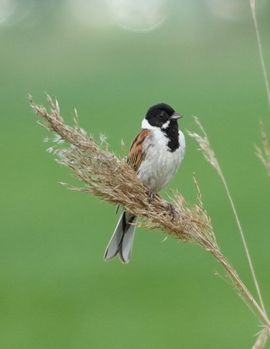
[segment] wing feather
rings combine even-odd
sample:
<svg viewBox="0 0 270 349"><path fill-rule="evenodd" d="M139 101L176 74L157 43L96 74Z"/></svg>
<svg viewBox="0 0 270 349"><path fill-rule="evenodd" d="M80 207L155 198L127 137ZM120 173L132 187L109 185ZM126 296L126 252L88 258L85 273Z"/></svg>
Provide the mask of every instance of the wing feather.
<svg viewBox="0 0 270 349"><path fill-rule="evenodd" d="M143 144L146 138L150 135L150 131L146 129L143 129L136 137L133 142L131 146L127 160L127 163L137 172L140 166L143 159L144 159L145 155L143 148Z"/></svg>

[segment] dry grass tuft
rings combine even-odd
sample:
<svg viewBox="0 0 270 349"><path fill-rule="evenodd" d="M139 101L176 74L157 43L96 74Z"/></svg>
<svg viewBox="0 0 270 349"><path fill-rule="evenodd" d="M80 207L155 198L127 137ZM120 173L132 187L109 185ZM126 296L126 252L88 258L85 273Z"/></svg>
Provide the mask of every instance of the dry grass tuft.
<svg viewBox="0 0 270 349"><path fill-rule="evenodd" d="M140 182L135 173L127 164L125 159L120 160L111 151L103 136L100 145L79 126L77 114L75 110L74 127L66 125L61 115L59 105L57 101L48 96L49 111L45 108L34 103L32 97L29 97L30 104L35 113L42 119L41 125L54 133L54 146L48 149L56 156L57 162L68 167L83 184L79 187L73 187L65 184L69 189L92 194L110 203L122 206L130 212L142 218L140 224L149 228L158 228L167 234L183 241L196 243L212 254L225 270L237 292L249 307L257 316L262 324L270 331L270 322L264 310L256 301L235 270L223 255L217 243L210 219L204 209L199 189L197 204L192 206L188 204L180 193L174 194L172 204L157 196L150 203L148 189ZM193 134L193 138L197 138L207 160L216 168L220 169L214 153L211 148L205 133L203 137Z"/></svg>
<svg viewBox="0 0 270 349"><path fill-rule="evenodd" d="M174 210L173 216L168 202L157 196L153 201L149 202L149 194L146 187L140 182L132 168L127 164L125 159L121 160L108 150L108 146L102 137L102 146L98 145L96 141L91 137L79 126L77 112L75 115L73 127L66 125L61 115L59 105L57 101L48 96L48 103L51 111L47 111L43 106L39 106L34 103L31 97L29 98L32 109L41 117L43 121L42 126L55 133L55 145L49 148L52 153L56 156L57 162L70 168L76 176L84 185L80 187L72 187L65 184L68 188L75 191L88 192L110 203L120 205L124 207L130 212L143 218L140 224L148 228L158 228L183 241L191 241L205 246L215 248L215 240L211 223L203 207L201 199L196 205L192 206L188 205L183 196L179 193L175 194L173 202Z"/></svg>

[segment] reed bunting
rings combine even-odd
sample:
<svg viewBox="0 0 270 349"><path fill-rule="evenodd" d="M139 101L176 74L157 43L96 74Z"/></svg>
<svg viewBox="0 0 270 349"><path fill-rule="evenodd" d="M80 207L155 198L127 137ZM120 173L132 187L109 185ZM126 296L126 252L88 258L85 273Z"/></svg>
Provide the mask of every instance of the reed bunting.
<svg viewBox="0 0 270 349"><path fill-rule="evenodd" d="M149 108L142 122L142 130L136 137L133 142L130 149L127 161L137 174L142 183L154 194L160 191L170 180L174 175L184 157L185 149L185 138L182 132L178 128L177 120L182 116L177 114L172 107L164 103L160 103ZM122 262L128 263L131 257L134 236L135 230L136 216L126 211L123 211L106 249L104 256L105 260L109 260L118 255Z"/></svg>

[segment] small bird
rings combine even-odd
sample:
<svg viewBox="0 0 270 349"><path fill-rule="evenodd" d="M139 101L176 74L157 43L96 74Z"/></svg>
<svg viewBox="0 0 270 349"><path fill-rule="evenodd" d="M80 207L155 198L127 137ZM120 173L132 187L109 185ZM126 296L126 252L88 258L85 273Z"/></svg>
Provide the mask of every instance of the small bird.
<svg viewBox="0 0 270 349"><path fill-rule="evenodd" d="M170 105L163 103L159 103L149 108L142 122L140 133L137 135L132 144L128 155L127 162L136 172L138 177L149 190L152 196L159 192L170 180L175 174L180 164L184 157L185 149L185 139L184 135L178 128L177 120L183 117L176 112ZM123 211L106 249L104 256L104 260L109 260L118 255L122 262L128 263L131 257L134 236L135 230L136 216L126 211Z"/></svg>

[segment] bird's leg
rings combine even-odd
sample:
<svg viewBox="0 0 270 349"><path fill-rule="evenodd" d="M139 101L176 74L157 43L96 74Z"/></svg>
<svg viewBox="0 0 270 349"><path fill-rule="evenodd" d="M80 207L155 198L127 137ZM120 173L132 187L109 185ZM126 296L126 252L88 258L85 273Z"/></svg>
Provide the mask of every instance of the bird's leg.
<svg viewBox="0 0 270 349"><path fill-rule="evenodd" d="M149 190L147 191L148 197L148 201L149 203L153 202L156 198L160 197L158 193L153 192Z"/></svg>
<svg viewBox="0 0 270 349"><path fill-rule="evenodd" d="M178 214L177 210L175 208L172 204L169 203L168 205L168 209L170 213L171 217L172 215L173 220L177 218Z"/></svg>
<svg viewBox="0 0 270 349"><path fill-rule="evenodd" d="M147 192L148 196L148 200L149 204L153 202L155 199L160 198L160 195L158 193L150 191L149 189ZM169 203L168 206L168 210L173 219L173 220L177 218L178 214L177 210L175 209L173 205Z"/></svg>

